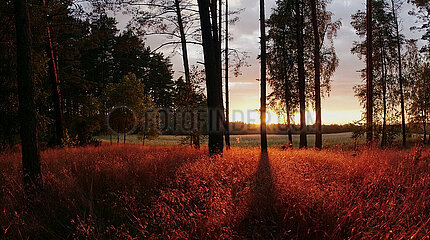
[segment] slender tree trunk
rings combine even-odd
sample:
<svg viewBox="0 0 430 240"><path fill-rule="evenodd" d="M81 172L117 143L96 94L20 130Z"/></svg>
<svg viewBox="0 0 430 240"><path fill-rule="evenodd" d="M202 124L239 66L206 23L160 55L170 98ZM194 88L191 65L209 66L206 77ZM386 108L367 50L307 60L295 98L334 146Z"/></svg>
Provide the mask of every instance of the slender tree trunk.
<svg viewBox="0 0 430 240"><path fill-rule="evenodd" d="M423 142L426 143L427 135L426 124L427 126L426 122L427 118L427 112L425 108L425 107L424 105L423 112ZM430 142L430 139L429 140Z"/></svg>
<svg viewBox="0 0 430 240"><path fill-rule="evenodd" d="M381 66L382 71L383 91L383 121L382 132L381 147L383 147L387 146L387 136L386 121L387 109L386 102L387 86L386 77L387 71L386 73L385 59L385 55L384 46L382 46L382 51L381 55L382 59L382 68Z"/></svg>
<svg viewBox="0 0 430 240"><path fill-rule="evenodd" d="M117 138L117 146L120 142L120 135L118 133Z"/></svg>
<svg viewBox="0 0 430 240"><path fill-rule="evenodd" d="M175 5L177 17L178 27L179 29L181 42L183 63L184 66L185 78L187 86L191 86L191 78L189 64L188 58L188 54L186 38L183 22L180 5L180 0L175 0Z"/></svg>
<svg viewBox="0 0 430 240"><path fill-rule="evenodd" d="M190 70L189 66L188 53L186 37L183 22L180 5L180 0L175 0L175 7L177 18L178 26L180 34L181 44L182 50L183 56L182 54L184 68L186 84L189 89L189 92L191 96L192 87ZM200 144L194 141L195 137L194 138L194 133L190 133L190 145L194 145L195 146ZM188 102L191 102L190 96L188 96L187 99Z"/></svg>
<svg viewBox="0 0 430 240"><path fill-rule="evenodd" d="M222 8L221 10L222 4L222 0L212 0L213 2L210 8L211 10L214 39L215 44L216 48L217 58L217 69L219 76L218 81L219 89L218 93L221 100L219 104L220 104L219 112L217 113L218 117L222 123L222 128L221 130L224 137L225 125L225 115L223 99L222 86Z"/></svg>
<svg viewBox="0 0 430 240"><path fill-rule="evenodd" d="M290 98L286 99L286 104L287 120L287 126L288 130L287 131L289 143L291 146L293 143L292 133L291 126L291 120L290 111L291 113L289 99Z"/></svg>
<svg viewBox="0 0 430 240"><path fill-rule="evenodd" d="M56 130L56 142L59 147L62 143L62 139L64 138L64 120L61 99L60 83L58 75L58 68L54 50L53 41L51 33L51 23L49 17L50 16L46 16L47 39L46 50L46 54L49 59L48 65L49 71L49 75L51 82L51 93L53 102L54 110L54 115ZM46 10L46 2L47 1L43 0L43 5Z"/></svg>
<svg viewBox="0 0 430 240"><path fill-rule="evenodd" d="M200 149L200 136L198 133L194 135L193 138L194 148L196 149Z"/></svg>
<svg viewBox="0 0 430 240"><path fill-rule="evenodd" d="M288 78L286 72L287 65L286 62L285 58L287 55L285 50L286 44L286 40L285 27L283 30L283 43L284 43L282 47L283 54L282 59L282 76L284 84L285 92L286 113L287 115L287 126L288 130L287 131L288 139L288 143L291 147L293 143L291 125L291 116L290 98L291 100L290 88L288 84Z"/></svg>
<svg viewBox="0 0 430 240"><path fill-rule="evenodd" d="M402 127L402 143L404 147L406 144L406 130L405 109L404 94L403 87L403 83L402 66L401 47L400 30L399 32L398 18L396 13L394 0L391 0L392 6L392 14L393 14L396 33L397 42L398 66L399 81L400 95L401 107Z"/></svg>
<svg viewBox="0 0 430 240"><path fill-rule="evenodd" d="M373 59L372 55L373 51L373 38L372 34L373 30L372 29L373 25L372 20L372 0L367 0L366 24L367 28L366 52L366 62L367 66L366 71L366 81L367 79L366 88L366 94L367 100L366 98L367 108L367 142L370 144L373 140Z"/></svg>
<svg viewBox="0 0 430 240"><path fill-rule="evenodd" d="M17 59L17 73L19 101L20 133L22 148L22 158L23 172L24 188L28 194L32 192L32 190L42 187L42 179L40 161L40 154L38 145L37 128L37 122L35 106L35 98L33 77L32 60L31 48L32 46L30 24L28 5L27 0L15 0L15 4L14 8L15 12L16 37Z"/></svg>
<svg viewBox="0 0 430 240"><path fill-rule="evenodd" d="M222 126L220 129L223 135L223 141L224 137L225 116L223 99L222 86L222 49L221 40L222 42L221 33L221 20L222 22L221 14L221 10L222 0L212 0L212 4L210 5L211 19L212 17L213 38L214 44L216 47L216 66L218 75L217 76L218 87L217 89L218 97L220 100L218 103L219 107L217 111L217 117L218 121L221 121ZM219 4L219 9L217 8Z"/></svg>
<svg viewBox="0 0 430 240"><path fill-rule="evenodd" d="M230 128L229 123L230 125L229 116L229 64L229 32L228 11L228 1L230 0L225 0L225 53L225 97L226 107L225 105L226 110L225 117L226 115L225 122L225 137L226 149L230 149L231 144L230 143Z"/></svg>
<svg viewBox="0 0 430 240"><path fill-rule="evenodd" d="M206 78L207 98L208 109L209 113L208 120L209 128L208 126L209 140L209 153L211 156L223 154L223 121L220 121L219 112L223 111L222 106L222 92L220 87L221 77L219 69L220 65L219 60L218 47L219 49L216 31L213 31L214 25L216 30L216 18L211 24L210 5L209 0L198 0L199 11L202 34ZM213 14L216 16L216 10L211 12ZM216 1L215 3L215 9L216 7Z"/></svg>
<svg viewBox="0 0 430 240"><path fill-rule="evenodd" d="M261 124L260 122L261 145L261 152L267 152L267 143L266 120L266 65L266 43L265 20L265 4L264 0L260 0L260 26L261 40L260 38L261 46L261 85L260 108L260 118Z"/></svg>
<svg viewBox="0 0 430 240"><path fill-rule="evenodd" d="M126 133L124 133L123 136L123 144L126 144Z"/></svg>
<svg viewBox="0 0 430 240"><path fill-rule="evenodd" d="M320 39L318 27L318 22L316 10L316 0L311 0L311 8L312 22L314 37L314 60L315 82L315 100L316 118L315 127L316 129L315 148L320 149L322 148L322 132L321 109L321 101L320 78Z"/></svg>
<svg viewBox="0 0 430 240"><path fill-rule="evenodd" d="M112 135L111 133L110 135L110 145L112 145L113 144Z"/></svg>
<svg viewBox="0 0 430 240"><path fill-rule="evenodd" d="M300 0L295 0L297 29L296 31L297 37L297 55L299 86L300 110L300 145L299 143L300 148L307 148L307 136L306 115L305 117L306 111L305 89L306 85L305 79L304 60L303 25L303 17L301 12L302 10Z"/></svg>
<svg viewBox="0 0 430 240"><path fill-rule="evenodd" d="M222 48L222 46L221 48L222 40L222 0L219 0L218 5L218 41L220 45L220 52ZM220 56L221 58L221 55Z"/></svg>

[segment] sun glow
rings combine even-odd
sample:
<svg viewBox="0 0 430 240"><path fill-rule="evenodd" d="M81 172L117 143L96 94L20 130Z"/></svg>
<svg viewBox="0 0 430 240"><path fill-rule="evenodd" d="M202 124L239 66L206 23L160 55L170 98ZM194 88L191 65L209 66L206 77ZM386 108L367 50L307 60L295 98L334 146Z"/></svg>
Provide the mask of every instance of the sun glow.
<svg viewBox="0 0 430 240"><path fill-rule="evenodd" d="M322 111L322 124L348 124L353 122L359 120L361 116L361 112L353 111ZM234 109L230 111L230 122L242 122L252 124L260 124L260 114L259 110L255 109L250 109L244 110L238 109ZM286 116L281 116L272 111L268 109L266 116L266 122L268 125L273 124L282 124L286 123ZM316 115L314 111L306 111L306 121L307 125L311 125L315 124ZM292 117L291 122L293 124L300 124L300 118L299 114L296 114Z"/></svg>

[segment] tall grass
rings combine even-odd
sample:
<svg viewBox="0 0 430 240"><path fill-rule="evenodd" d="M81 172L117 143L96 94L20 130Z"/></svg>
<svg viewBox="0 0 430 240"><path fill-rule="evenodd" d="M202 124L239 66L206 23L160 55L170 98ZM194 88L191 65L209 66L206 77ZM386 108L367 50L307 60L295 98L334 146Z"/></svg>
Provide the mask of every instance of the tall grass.
<svg viewBox="0 0 430 240"><path fill-rule="evenodd" d="M7 239L26 239L30 237L37 239L216 239L313 239L317 238L336 239L401 239L427 239L430 233L430 149L392 150L362 149L358 153L336 150L287 150L269 149L269 155L260 155L259 148L233 148L221 158L212 159L205 156L207 149L197 150L185 147L146 147L127 145L46 150L42 154L44 181L44 189L32 202L24 196L22 190L19 154L0 154L0 237Z"/></svg>

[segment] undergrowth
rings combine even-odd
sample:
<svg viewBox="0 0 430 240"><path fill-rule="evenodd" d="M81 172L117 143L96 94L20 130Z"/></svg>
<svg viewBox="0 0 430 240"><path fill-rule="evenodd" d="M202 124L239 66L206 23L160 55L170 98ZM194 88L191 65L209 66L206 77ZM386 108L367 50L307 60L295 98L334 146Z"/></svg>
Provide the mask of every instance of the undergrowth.
<svg viewBox="0 0 430 240"><path fill-rule="evenodd" d="M223 158L207 158L207 149L200 150L184 147L148 147L120 145L115 146L86 147L49 150L42 152L43 190L31 201L24 196L22 188L20 154L0 154L0 238L7 239L177 239L397 239L428 239L430 232L430 149L394 150L362 149L357 152L336 150L287 150L269 149L269 155L261 155L258 148L234 148L225 152Z"/></svg>

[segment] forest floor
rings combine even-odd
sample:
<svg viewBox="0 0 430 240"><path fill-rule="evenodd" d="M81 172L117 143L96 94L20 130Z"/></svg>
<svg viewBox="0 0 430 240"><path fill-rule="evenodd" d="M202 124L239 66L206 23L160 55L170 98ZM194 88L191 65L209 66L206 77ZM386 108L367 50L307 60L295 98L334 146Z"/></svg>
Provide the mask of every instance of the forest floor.
<svg viewBox="0 0 430 240"><path fill-rule="evenodd" d="M129 145L103 145L98 147L87 147L45 150L41 153L44 188L32 201L23 195L21 176L20 154L0 154L0 239L191 239L407 239L428 239L430 232L430 148L415 147L407 150L395 149L360 149L356 151L333 149L319 151L294 149L285 151L271 147L268 154L261 154L258 148L233 148L225 152L222 158L207 158L207 149L195 150L189 147L164 147Z"/></svg>

